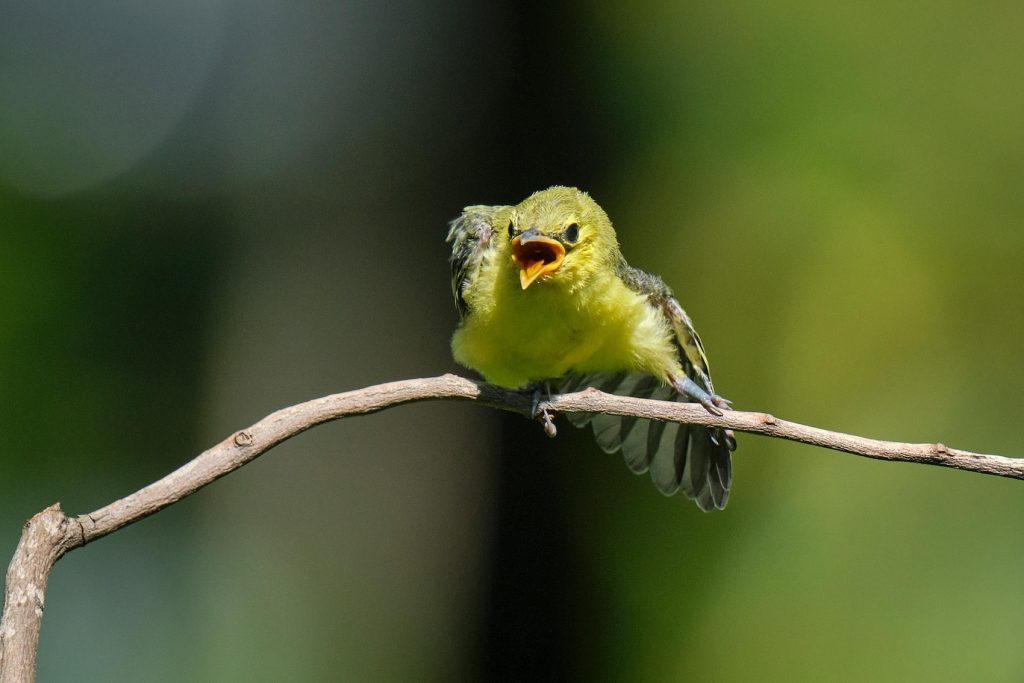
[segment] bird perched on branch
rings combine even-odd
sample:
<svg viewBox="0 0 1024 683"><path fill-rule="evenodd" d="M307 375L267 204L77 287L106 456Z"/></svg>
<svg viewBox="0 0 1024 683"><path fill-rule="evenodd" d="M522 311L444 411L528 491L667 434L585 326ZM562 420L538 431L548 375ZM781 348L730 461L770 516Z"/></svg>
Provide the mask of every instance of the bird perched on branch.
<svg viewBox="0 0 1024 683"><path fill-rule="evenodd" d="M451 342L456 361L479 372L487 381L508 388L550 387L553 382L562 392L591 386L610 393L655 399L697 402L717 416L730 404L714 392L704 349L690 319L661 279L627 265L608 216L589 195L575 188L555 186L532 195L516 206L469 206L452 222L447 239L451 244L452 289L461 320ZM668 496L680 489L703 510L725 507L732 481L730 452L736 447L730 430L607 415L574 413L566 416L579 427L591 422L598 444L608 453L621 449L627 464L635 473L649 472L656 487Z"/></svg>

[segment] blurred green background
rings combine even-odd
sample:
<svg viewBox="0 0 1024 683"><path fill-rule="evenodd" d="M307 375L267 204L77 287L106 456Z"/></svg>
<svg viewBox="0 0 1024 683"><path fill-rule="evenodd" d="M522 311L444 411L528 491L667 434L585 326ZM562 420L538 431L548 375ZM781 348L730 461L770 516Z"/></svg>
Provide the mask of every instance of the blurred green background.
<svg viewBox="0 0 1024 683"><path fill-rule="evenodd" d="M93 510L154 480L231 432L286 404L382 381L456 371L447 347L456 318L449 291L445 226L468 203L513 203L555 182L585 188L609 211L631 263L664 276L694 318L712 357L717 388L739 407L863 435L1019 456L1024 324L1024 5L1018 2L848 3L829 2L633 3L314 2L186 0L180 3L0 3L0 549L9 558L24 519L57 499L73 514ZM681 497L666 498L567 425L551 443L536 424L460 403L409 406L317 428L169 510L65 557L52 575L39 657L42 681L600 680L1020 680L1024 675L1024 487L1018 482L920 466L882 463L753 436L740 437L732 501L725 513L703 514Z"/></svg>

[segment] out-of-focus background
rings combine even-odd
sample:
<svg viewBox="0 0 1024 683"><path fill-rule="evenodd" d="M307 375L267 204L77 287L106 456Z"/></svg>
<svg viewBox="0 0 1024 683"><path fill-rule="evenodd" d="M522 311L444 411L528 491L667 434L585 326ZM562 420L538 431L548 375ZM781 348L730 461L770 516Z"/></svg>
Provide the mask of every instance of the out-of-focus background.
<svg viewBox="0 0 1024 683"><path fill-rule="evenodd" d="M54 501L82 514L147 484L238 428L293 402L389 380L456 371L447 347L456 318L449 291L445 224L469 203L513 203L553 183L579 185L606 207L632 264L659 273L675 288L709 348L718 389L739 407L863 435L1022 456L1021 397L1024 386L1024 5L1018 2L854 3L371 2L189 0L177 3L0 3L0 547L5 565L24 519ZM881 463L758 437L740 436L732 501L725 513L703 514L682 497L666 498L567 424L551 443L536 424L465 404L423 404L317 428L173 508L65 557L51 579L39 659L44 681L196 681L451 680L546 677L597 680L1020 680L1024 673L1024 484L928 467Z"/></svg>

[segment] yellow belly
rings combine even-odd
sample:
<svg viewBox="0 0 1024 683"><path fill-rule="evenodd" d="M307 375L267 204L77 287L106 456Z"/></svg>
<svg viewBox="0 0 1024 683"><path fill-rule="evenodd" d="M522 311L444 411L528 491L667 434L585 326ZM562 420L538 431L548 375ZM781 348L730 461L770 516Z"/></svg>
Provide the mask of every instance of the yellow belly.
<svg viewBox="0 0 1024 683"><path fill-rule="evenodd" d="M631 290L614 277L602 287L583 293L572 293L564 288L541 282L525 290L515 287L496 288L488 305L477 307L463 322L452 338L453 355L458 362L479 372L487 381L510 388L520 388L539 381L558 378L570 372L619 371L643 371L664 378L667 373L682 374L671 330L663 315L642 296Z"/></svg>

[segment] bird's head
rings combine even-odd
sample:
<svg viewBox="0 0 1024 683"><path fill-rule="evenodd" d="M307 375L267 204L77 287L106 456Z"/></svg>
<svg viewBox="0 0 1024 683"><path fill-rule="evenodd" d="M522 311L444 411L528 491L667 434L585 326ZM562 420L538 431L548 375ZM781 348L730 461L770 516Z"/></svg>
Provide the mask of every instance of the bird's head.
<svg viewBox="0 0 1024 683"><path fill-rule="evenodd" d="M614 266L618 259L618 244L610 220L597 203L586 193L574 188L556 186L534 194L512 209L507 225L508 247L512 262L518 270L521 287L525 290L535 283L563 283L573 286L583 285L596 273L606 266Z"/></svg>

